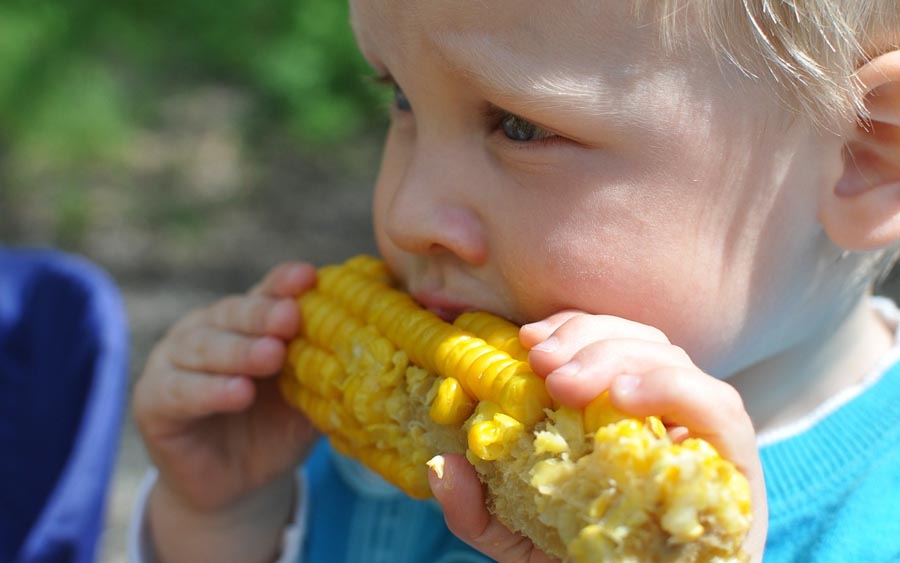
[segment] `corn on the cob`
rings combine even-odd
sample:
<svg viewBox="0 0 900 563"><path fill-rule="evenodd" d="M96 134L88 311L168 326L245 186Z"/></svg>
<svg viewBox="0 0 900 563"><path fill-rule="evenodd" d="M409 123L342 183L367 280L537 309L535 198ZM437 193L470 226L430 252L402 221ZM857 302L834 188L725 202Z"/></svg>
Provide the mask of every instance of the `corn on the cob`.
<svg viewBox="0 0 900 563"><path fill-rule="evenodd" d="M659 419L634 420L616 411L603 394L581 411L553 405L541 379L530 370L514 324L485 313L466 313L451 325L418 306L407 294L395 289L384 265L375 258L363 256L320 269L318 287L298 299L305 333L291 344L281 383L284 396L330 438L336 450L356 458L412 496L430 497L426 466L438 453L465 453L487 485L490 509L511 528L528 536L548 554L577 562L727 562L748 560L740 545L750 525L749 486L742 474L705 442L694 438L674 445Z"/></svg>

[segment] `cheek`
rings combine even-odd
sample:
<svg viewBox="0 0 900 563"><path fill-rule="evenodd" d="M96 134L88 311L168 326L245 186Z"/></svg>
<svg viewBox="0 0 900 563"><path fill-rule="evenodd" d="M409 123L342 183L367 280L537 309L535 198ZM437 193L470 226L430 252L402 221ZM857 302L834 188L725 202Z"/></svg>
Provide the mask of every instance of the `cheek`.
<svg viewBox="0 0 900 563"><path fill-rule="evenodd" d="M627 221L621 217L615 222L599 209L593 212L583 208L573 214L573 206L566 206L564 213L555 213L553 204L547 204L527 227L511 225L507 231L514 234L499 239L497 256L509 257L506 272L524 314L531 320L544 317L563 309L577 309L595 313L610 314L633 318L652 291L645 290L647 283L637 283L643 278L654 278L645 266L648 261L644 253L635 251L633 230L624 225Z"/></svg>
<svg viewBox="0 0 900 563"><path fill-rule="evenodd" d="M507 267L515 275L506 277L525 320L539 320L562 309L572 309L624 318L659 328L675 343L685 348L702 368L712 369L719 364L718 354L735 340L739 325L731 315L723 314L727 303L741 302L743 287L725 284L717 274L723 267L723 254L708 248L701 254L701 242L670 225L675 221L669 216L668 227L650 224L664 219L651 216L649 208L606 200L597 205L566 207L568 214L554 214L552 205L545 206L539 222L530 224L528 229L519 228L517 235L508 237L497 255L519 257L518 268Z"/></svg>
<svg viewBox="0 0 900 563"><path fill-rule="evenodd" d="M392 244L386 233L386 224L390 203L394 195L395 190L401 180L406 164L405 152L401 150L401 146L397 139L396 134L391 127L386 137L380 166L374 189L372 213L374 232L379 252L386 261L393 271L398 271L397 257L399 253L397 248Z"/></svg>
<svg viewBox="0 0 900 563"><path fill-rule="evenodd" d="M379 249L384 253L384 247L388 245L388 238L385 231L385 224L387 213L387 206L390 199L389 183L385 176L383 169L377 178L374 190L372 208L372 216L374 232Z"/></svg>

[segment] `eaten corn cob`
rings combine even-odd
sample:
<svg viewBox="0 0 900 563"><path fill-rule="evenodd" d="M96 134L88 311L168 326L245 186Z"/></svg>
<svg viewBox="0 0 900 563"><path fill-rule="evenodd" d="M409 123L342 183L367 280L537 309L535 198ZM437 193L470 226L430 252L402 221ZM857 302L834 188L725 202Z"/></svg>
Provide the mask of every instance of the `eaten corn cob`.
<svg viewBox="0 0 900 563"><path fill-rule="evenodd" d="M298 299L305 333L290 344L287 363L280 379L283 395L329 437L335 449L357 459L415 498L431 496L426 471L443 469L435 454L464 452L488 488L489 508L509 527L529 537L548 554L577 563L644 562L736 562L749 560L740 547L750 524L750 491L746 478L707 443L695 438L673 445L658 417L636 420L618 413L603 394L581 411L554 405L541 379L531 371L515 325L485 313L465 313L451 325L418 306L410 296L394 288L385 266L375 258L360 255L342 265L320 268L317 288Z"/></svg>

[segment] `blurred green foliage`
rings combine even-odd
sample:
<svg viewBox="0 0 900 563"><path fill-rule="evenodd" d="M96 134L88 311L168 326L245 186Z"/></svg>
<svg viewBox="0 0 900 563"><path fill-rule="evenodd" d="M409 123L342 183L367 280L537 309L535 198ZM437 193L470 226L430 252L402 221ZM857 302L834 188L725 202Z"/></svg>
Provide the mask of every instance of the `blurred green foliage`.
<svg viewBox="0 0 900 563"><path fill-rule="evenodd" d="M76 249L101 220L114 221L118 212L125 222L151 221L155 227L170 225L195 234L203 226L207 209L190 192L204 191L188 159L202 149L203 131L190 131L197 108L185 112L185 100L237 100L239 111L207 112L199 127L216 127L221 138L241 152L236 165L233 153L204 156L207 168L226 170L263 158L253 151L269 138L335 161L358 139L368 139L384 125L386 92L364 78L372 74L354 44L346 0L0 0L0 238L21 239ZM99 194L109 194L111 188L123 201L106 199L98 206Z"/></svg>
<svg viewBox="0 0 900 563"><path fill-rule="evenodd" d="M359 78L369 73L353 42L346 2L339 0L143 0L0 0L0 143L20 161L70 165L109 156L139 125L153 119L159 102L165 95L194 83L217 83L234 87L250 98L255 121L265 127L274 127L305 143L335 143L378 122L378 93Z"/></svg>

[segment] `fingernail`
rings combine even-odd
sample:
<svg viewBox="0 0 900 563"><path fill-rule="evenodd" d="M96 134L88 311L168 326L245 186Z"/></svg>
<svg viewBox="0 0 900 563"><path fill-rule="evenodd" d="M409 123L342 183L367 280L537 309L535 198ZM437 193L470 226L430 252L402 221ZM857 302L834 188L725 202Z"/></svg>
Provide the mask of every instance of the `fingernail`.
<svg viewBox="0 0 900 563"><path fill-rule="evenodd" d="M559 340L555 337L551 336L533 347L532 350L535 350L543 352L553 352L559 348Z"/></svg>
<svg viewBox="0 0 900 563"><path fill-rule="evenodd" d="M558 368L549 374L551 376L574 377L581 371L581 367L579 361L572 361Z"/></svg>
<svg viewBox="0 0 900 563"><path fill-rule="evenodd" d="M285 270L284 274L286 278L290 278L299 275L304 270L304 266L299 264L290 264Z"/></svg>
<svg viewBox="0 0 900 563"><path fill-rule="evenodd" d="M309 266L305 264L292 264L286 268L286 269L282 275L282 282L287 283L292 283L296 280L305 278Z"/></svg>
<svg viewBox="0 0 900 563"><path fill-rule="evenodd" d="M625 374L624 375L620 375L614 379L612 386L613 392L620 397L629 395L639 386L639 379L636 375Z"/></svg>
<svg viewBox="0 0 900 563"><path fill-rule="evenodd" d="M279 353L281 346L278 340L272 337L265 336L257 339L251 345L249 356L255 359L266 358Z"/></svg>
<svg viewBox="0 0 900 563"><path fill-rule="evenodd" d="M226 392L230 394L242 391L245 384L242 376L232 376L225 384L225 388Z"/></svg>
<svg viewBox="0 0 900 563"><path fill-rule="evenodd" d="M297 308L297 306L294 300L290 298L282 298L272 306L267 313L265 319L265 326L266 330L270 330L270 327L275 326L294 315Z"/></svg>

